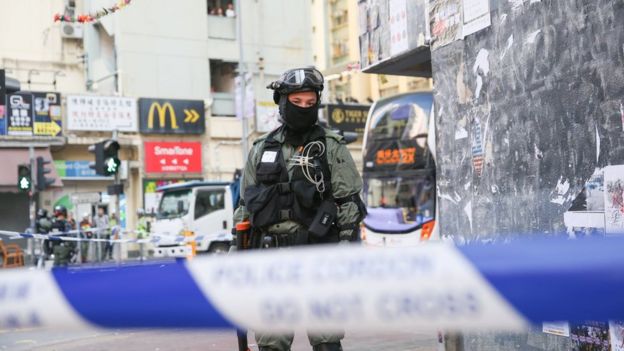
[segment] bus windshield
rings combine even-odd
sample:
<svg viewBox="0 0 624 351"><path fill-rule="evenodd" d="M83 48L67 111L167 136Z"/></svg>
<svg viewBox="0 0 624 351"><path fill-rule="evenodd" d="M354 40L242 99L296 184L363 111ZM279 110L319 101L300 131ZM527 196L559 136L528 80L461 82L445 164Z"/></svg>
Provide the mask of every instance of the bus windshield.
<svg viewBox="0 0 624 351"><path fill-rule="evenodd" d="M377 232L386 233L401 233L415 230L427 222L434 220L435 212L435 189L433 177L425 177L404 175L395 177L379 178L365 178L364 185L367 207L369 213L365 221L366 226Z"/></svg>
<svg viewBox="0 0 624 351"><path fill-rule="evenodd" d="M183 189L185 190L166 191L163 195L159 205L157 215L156 214L157 219L171 219L181 217L188 213L189 205L189 199L191 191L190 189Z"/></svg>
<svg viewBox="0 0 624 351"><path fill-rule="evenodd" d="M375 232L386 234L397 234L413 232L421 228L423 224L435 220L435 165L433 157L427 145L428 126L432 105L432 93L411 93L385 99L376 103L369 114L365 132L363 177L364 181L364 195L366 199L368 214L364 221L365 226Z"/></svg>
<svg viewBox="0 0 624 351"><path fill-rule="evenodd" d="M369 114L364 149L364 171L377 172L393 172L397 170L418 169L431 166L432 162L427 147L428 120L432 105L432 97L430 93L413 93L383 100L377 103Z"/></svg>

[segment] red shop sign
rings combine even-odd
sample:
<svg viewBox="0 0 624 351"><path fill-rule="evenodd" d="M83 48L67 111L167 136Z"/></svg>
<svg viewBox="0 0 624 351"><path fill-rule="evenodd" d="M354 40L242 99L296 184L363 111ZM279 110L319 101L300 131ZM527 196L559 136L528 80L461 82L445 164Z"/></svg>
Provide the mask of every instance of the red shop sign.
<svg viewBox="0 0 624 351"><path fill-rule="evenodd" d="M202 161L201 152L202 146L200 142L145 142L145 171L148 173L202 173Z"/></svg>

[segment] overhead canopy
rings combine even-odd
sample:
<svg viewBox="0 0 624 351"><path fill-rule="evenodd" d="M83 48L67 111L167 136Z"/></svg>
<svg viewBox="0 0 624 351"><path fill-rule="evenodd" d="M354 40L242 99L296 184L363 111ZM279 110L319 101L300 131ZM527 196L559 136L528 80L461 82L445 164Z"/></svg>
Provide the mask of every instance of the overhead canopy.
<svg viewBox="0 0 624 351"><path fill-rule="evenodd" d="M29 164L30 160L28 148L0 148L0 160L1 164L0 177L0 192L17 192L18 165L23 164ZM46 168L52 171L45 176L48 178L56 180L51 186L56 187L61 187L63 186L53 162L46 165ZM40 156L49 161L53 161L51 155L49 148L35 148L35 158ZM32 169L31 174L34 183L36 175L36 170Z"/></svg>
<svg viewBox="0 0 624 351"><path fill-rule="evenodd" d="M368 73L404 76L421 77L428 78L432 77L431 60L431 52L428 47L420 47L394 57L390 57L384 60L375 63L362 69L363 72Z"/></svg>

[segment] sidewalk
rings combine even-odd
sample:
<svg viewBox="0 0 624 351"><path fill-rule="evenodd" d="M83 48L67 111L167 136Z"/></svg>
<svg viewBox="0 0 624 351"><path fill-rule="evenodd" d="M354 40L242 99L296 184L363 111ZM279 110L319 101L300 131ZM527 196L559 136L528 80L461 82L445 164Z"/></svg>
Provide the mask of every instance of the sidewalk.
<svg viewBox="0 0 624 351"><path fill-rule="evenodd" d="M0 332L0 349L20 350L57 351L100 351L109 350L142 351L150 350L157 351L171 350L188 351L200 350L221 351L237 351L236 335L233 331L221 332L174 330L141 330L123 331L61 332L50 330L34 330L7 331ZM419 333L398 332L393 334L375 335L369 335L348 333L343 342L344 351L437 351L436 336ZM311 351L306 335L296 334L292 351ZM250 334L249 340L252 350L258 350L253 338Z"/></svg>

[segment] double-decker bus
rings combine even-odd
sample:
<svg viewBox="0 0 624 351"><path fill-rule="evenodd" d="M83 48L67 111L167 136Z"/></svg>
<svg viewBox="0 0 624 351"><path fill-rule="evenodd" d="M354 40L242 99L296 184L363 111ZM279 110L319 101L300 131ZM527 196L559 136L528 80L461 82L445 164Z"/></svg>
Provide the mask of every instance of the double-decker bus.
<svg viewBox="0 0 624 351"><path fill-rule="evenodd" d="M365 244L377 246L411 246L439 236L436 226L435 137L432 108L433 98L431 92L418 92L398 95L382 99L374 103L369 112L366 124L363 143L363 164L364 198L369 212L363 223L362 238Z"/></svg>

